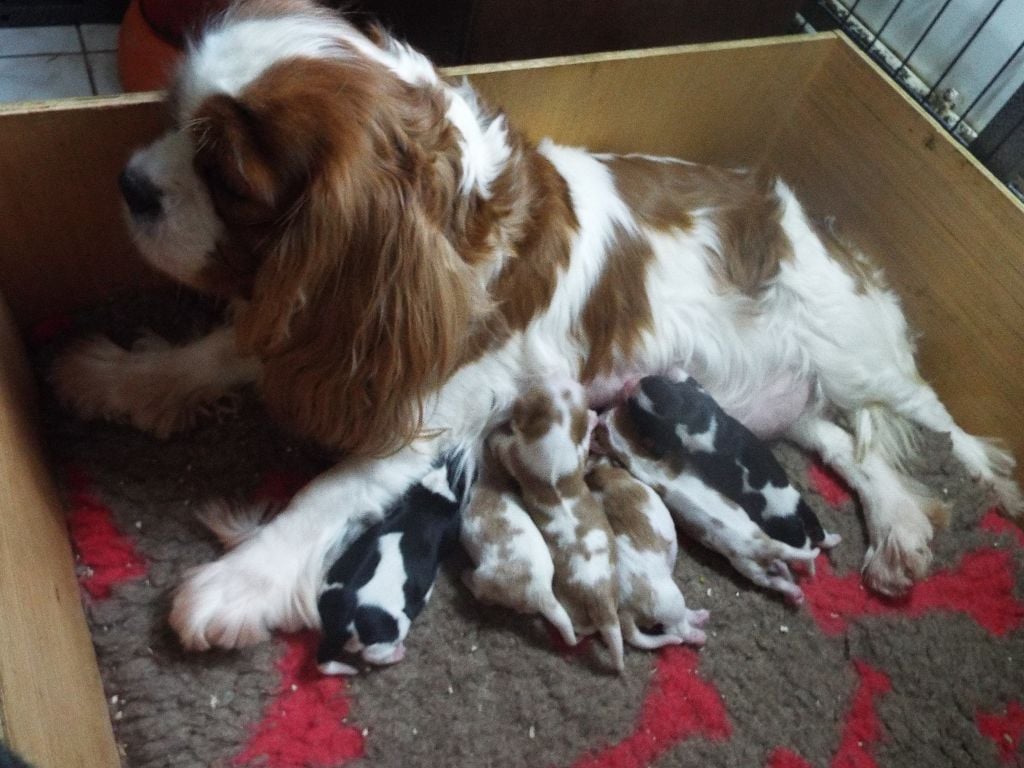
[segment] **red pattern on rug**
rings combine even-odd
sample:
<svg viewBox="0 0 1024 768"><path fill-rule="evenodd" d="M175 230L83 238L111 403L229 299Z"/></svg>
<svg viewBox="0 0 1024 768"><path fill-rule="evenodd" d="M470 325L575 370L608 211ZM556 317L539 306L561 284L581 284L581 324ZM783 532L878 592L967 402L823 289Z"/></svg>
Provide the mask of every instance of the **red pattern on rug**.
<svg viewBox="0 0 1024 768"><path fill-rule="evenodd" d="M844 724L843 732L837 752L830 764L830 768L877 768L877 764L869 749L880 741L882 734L882 725L877 713L876 699L891 690L891 682L888 676L861 660L854 660L853 665L860 681ZM779 747L770 754L766 768L812 768L811 764L795 752Z"/></svg>
<svg viewBox="0 0 1024 768"><path fill-rule="evenodd" d="M148 568L146 561L137 551L133 540L121 532L114 523L112 511L96 497L91 480L82 468L72 467L67 470L66 478L70 507L66 517L71 542L79 563L85 567L78 577L81 585L95 600L109 597L113 586L146 576Z"/></svg>
<svg viewBox="0 0 1024 768"><path fill-rule="evenodd" d="M769 756L766 768L812 768L811 764L798 754L785 748L777 748Z"/></svg>
<svg viewBox="0 0 1024 768"><path fill-rule="evenodd" d="M74 320L70 315L58 314L46 318L36 323L31 329L29 335L30 341L36 345L41 345L49 343L74 328Z"/></svg>
<svg viewBox="0 0 1024 768"><path fill-rule="evenodd" d="M810 613L824 634L834 636L842 634L852 620L862 617L898 614L903 617L915 618L932 611L963 612L992 634L1001 637L1021 625L1024 620L1024 604L1014 597L1014 567L1009 553L1003 550L984 549L966 554L956 569L937 572L917 584L906 598L895 600L873 594L864 587L859 572L837 577L824 555L817 560L817 577L802 584Z"/></svg>
<svg viewBox="0 0 1024 768"><path fill-rule="evenodd" d="M854 660L854 666L860 680L844 728L837 755L831 764L832 768L876 768L877 764L868 748L880 741L882 734L882 725L876 710L875 700L883 694L891 691L891 682L888 676L861 660Z"/></svg>
<svg viewBox="0 0 1024 768"><path fill-rule="evenodd" d="M986 713L979 711L976 715L976 721L979 732L993 741L999 751L1001 761L1005 764L1015 763L1024 765L1024 756L1018 757L1017 753L1021 745L1024 734L1024 709L1019 702L1011 702L1006 709L1005 714Z"/></svg>
<svg viewBox="0 0 1024 768"><path fill-rule="evenodd" d="M350 704L344 693L347 683L342 677L321 676L316 664L316 651L319 640L318 632L310 631L281 636L287 649L276 665L282 677L277 692L244 748L233 760L234 765L244 765L255 762L268 768L332 768L364 755L364 738L360 730L344 723L350 712Z"/></svg>
<svg viewBox="0 0 1024 768"><path fill-rule="evenodd" d="M673 746L691 737L700 736L715 741L727 740L732 730L721 696L713 684L703 680L697 675L698 655L691 649L672 647L661 652L656 662L655 675L642 707L637 724L632 734L622 741L599 752L585 755L573 763L573 768L644 768Z"/></svg>
<svg viewBox="0 0 1024 768"><path fill-rule="evenodd" d="M843 505L852 500L852 491L839 475L816 459L808 468L808 477L811 488L816 492L831 506L838 507Z"/></svg>
<svg viewBox="0 0 1024 768"><path fill-rule="evenodd" d="M980 522L981 529L997 535L1002 534L1006 534L1011 536L1019 546L1024 547L1024 529L1012 521L1003 516L996 508L992 508L986 514Z"/></svg>

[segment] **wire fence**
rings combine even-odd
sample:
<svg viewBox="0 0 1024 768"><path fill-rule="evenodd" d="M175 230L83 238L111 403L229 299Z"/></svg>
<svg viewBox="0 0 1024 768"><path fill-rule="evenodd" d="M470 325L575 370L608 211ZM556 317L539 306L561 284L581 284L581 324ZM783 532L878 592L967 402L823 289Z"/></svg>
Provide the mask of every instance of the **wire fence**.
<svg viewBox="0 0 1024 768"><path fill-rule="evenodd" d="M1018 195L1024 199L1024 0L811 0L801 13L815 28L840 27L936 119Z"/></svg>

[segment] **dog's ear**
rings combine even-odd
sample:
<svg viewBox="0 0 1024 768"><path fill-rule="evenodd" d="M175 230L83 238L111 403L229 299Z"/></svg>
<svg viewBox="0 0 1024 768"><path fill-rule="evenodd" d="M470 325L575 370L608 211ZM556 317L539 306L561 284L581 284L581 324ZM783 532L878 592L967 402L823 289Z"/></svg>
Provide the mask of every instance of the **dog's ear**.
<svg viewBox="0 0 1024 768"><path fill-rule="evenodd" d="M208 186L221 215L229 219L240 203L264 207L264 213L278 218L287 213L331 160L352 159L364 141L375 110L374 98L384 98L379 85L360 68L335 61L292 59L276 63L236 96L221 92L208 96L195 110L188 125L195 147L194 166Z"/></svg>
<svg viewBox="0 0 1024 768"><path fill-rule="evenodd" d="M268 147L260 141L259 116L241 100L226 94L217 94L207 98L196 111L189 125L196 148L194 159L196 170L207 184L215 203L246 201L273 207L277 197L277 174L273 168L274 158L268 156Z"/></svg>
<svg viewBox="0 0 1024 768"><path fill-rule="evenodd" d="M339 451L364 455L386 455L420 436L427 397L449 376L462 355L476 298L475 280L437 224L421 211L409 189L397 190L392 198L380 192L363 196L373 203L373 210L354 210L348 194L337 195L322 186L316 188L290 221L257 275L250 302L238 315L236 325L242 347L263 359L263 396L270 410L303 434Z"/></svg>
<svg viewBox="0 0 1024 768"><path fill-rule="evenodd" d="M269 409L302 434L343 452L380 455L398 449L420 434L426 399L455 368L469 335L470 318L485 302L484 288L445 234L456 182L436 169L457 166L458 146L446 129L444 96L437 90L411 88L386 71L343 59L336 61L290 61L271 69L237 99L213 97L204 105L208 140L218 144L215 160L244 194L276 212L251 242L261 251L248 302L236 315L240 346L263 361L263 395ZM445 148L455 156L445 164Z"/></svg>

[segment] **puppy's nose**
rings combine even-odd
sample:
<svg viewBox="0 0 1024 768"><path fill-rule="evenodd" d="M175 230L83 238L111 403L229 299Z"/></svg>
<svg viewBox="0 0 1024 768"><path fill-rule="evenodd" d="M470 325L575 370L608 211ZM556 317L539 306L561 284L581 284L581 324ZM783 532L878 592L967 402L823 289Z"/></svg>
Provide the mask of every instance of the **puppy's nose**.
<svg viewBox="0 0 1024 768"><path fill-rule="evenodd" d="M154 218L160 213L162 193L145 175L129 167L122 171L119 177L119 185L130 212L135 218Z"/></svg>

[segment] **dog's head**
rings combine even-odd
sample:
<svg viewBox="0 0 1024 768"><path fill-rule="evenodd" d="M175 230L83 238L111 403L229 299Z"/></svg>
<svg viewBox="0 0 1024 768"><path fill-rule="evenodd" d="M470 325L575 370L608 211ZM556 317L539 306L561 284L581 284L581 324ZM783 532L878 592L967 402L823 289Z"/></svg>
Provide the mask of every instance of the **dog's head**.
<svg viewBox="0 0 1024 768"><path fill-rule="evenodd" d="M455 364L476 306L483 304L481 282L452 246L449 217L466 183L464 131L480 129L474 118L467 130L451 115L471 108L465 102L455 105L427 59L384 35L365 37L341 17L300 0L252 0L234 6L191 47L168 95L174 127L152 145L136 153L122 174L121 184L133 233L141 253L155 267L189 286L236 298L236 328L241 349L262 359L264 396L271 409L306 435L340 450L368 454L388 452L413 439L420 429L424 400Z"/></svg>

